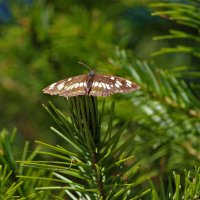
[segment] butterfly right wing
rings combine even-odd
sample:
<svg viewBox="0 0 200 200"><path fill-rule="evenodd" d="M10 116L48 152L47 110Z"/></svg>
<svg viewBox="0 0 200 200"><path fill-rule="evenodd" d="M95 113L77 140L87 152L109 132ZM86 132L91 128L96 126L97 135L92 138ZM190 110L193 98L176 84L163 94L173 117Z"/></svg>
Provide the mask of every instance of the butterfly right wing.
<svg viewBox="0 0 200 200"><path fill-rule="evenodd" d="M140 86L133 82L128 80L121 77L109 75L96 74L94 77L92 87L89 95L96 96L108 96L115 93L128 93L136 90L140 88Z"/></svg>
<svg viewBox="0 0 200 200"><path fill-rule="evenodd" d="M78 75L80 76L71 77L67 79L60 80L60 81L53 83L47 87L43 89L43 92L52 95L56 95L58 94L60 96L68 97L81 95L85 95L86 93L85 86L86 88L86 83L87 75Z"/></svg>

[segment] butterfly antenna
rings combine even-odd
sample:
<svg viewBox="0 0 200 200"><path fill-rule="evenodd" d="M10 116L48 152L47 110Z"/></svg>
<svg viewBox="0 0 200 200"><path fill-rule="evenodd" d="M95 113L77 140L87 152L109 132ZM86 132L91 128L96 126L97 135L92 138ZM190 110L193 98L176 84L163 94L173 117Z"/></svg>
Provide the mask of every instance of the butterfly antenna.
<svg viewBox="0 0 200 200"><path fill-rule="evenodd" d="M91 71L93 71L89 66L84 63L79 61L78 63L84 66Z"/></svg>

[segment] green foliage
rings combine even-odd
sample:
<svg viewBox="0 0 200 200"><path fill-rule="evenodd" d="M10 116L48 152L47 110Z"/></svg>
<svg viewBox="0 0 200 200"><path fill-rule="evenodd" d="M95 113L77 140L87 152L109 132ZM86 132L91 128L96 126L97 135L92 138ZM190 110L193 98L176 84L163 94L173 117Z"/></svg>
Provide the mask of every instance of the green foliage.
<svg viewBox="0 0 200 200"><path fill-rule="evenodd" d="M199 99L199 82L198 80L200 76L198 64L200 55L199 42L200 44L199 29L200 14L199 16L200 8L199 1L188 1L188 4L174 3L165 3L153 4L152 6L160 10L155 12L154 11L153 15L160 16L164 16L180 25L179 28L174 29L170 29L168 35L160 36L155 37L155 40L169 40L167 41L173 40L173 47L163 47L158 51L152 54L154 55L171 54L177 55L183 52L183 58L189 56L190 61L187 65L187 61L181 63L181 65L176 66L168 72L168 76L175 76L181 79L186 80L186 83L189 83L189 88L195 96ZM199 112L192 111L193 114L199 116Z"/></svg>
<svg viewBox="0 0 200 200"><path fill-rule="evenodd" d="M62 145L53 146L42 142L36 142L40 145L52 151L40 151L37 153L51 158L49 159L51 160L27 161L22 162L23 166L42 169L52 172L53 178L36 177L34 178L55 182L51 186L37 187L38 190L64 190L67 196L71 197L73 199L81 198L96 199L131 199L131 197L141 197L149 192L149 190L143 191L137 187L146 179L144 173L141 177L138 173L138 166L134 161L132 156L127 156L126 153L127 142L122 139L125 127L124 125L121 129L117 129L112 125L113 121L114 102L111 106L109 119L107 121L107 128L105 129L102 123L104 108L104 101L102 105L101 113L98 112L98 105L97 98L84 96L82 97L78 97L70 98L66 101L67 105L68 116L66 116L50 102L50 108L45 107L50 114L59 126L60 130L52 128L56 135L64 141Z"/></svg>
<svg viewBox="0 0 200 200"><path fill-rule="evenodd" d="M78 66L78 61L87 61L87 63L94 65L99 60L105 59L113 47L112 41L113 29L113 24L103 16L99 10L95 10L87 11L84 7L72 4L67 10L60 12L55 10L57 3L54 5L50 3L44 3L44 1L35 1L30 7L20 6L18 2L13 2L13 12L16 22L12 24L8 24L6 27L2 25L0 41L0 66L1 70L0 79L0 84L1 102L5 107L1 107L0 111L4 117L1 122L6 127L10 127L10 122L14 126L19 127L20 131L29 139L34 140L41 135L35 135L41 131L47 132L44 125L49 121L45 119L43 112L39 112L42 98L41 90L50 82L72 75L80 73L85 68ZM23 112L27 110L30 112Z"/></svg>
<svg viewBox="0 0 200 200"><path fill-rule="evenodd" d="M156 189L151 180L149 180L152 188L151 199L156 200L161 200L159 199L166 200L173 199L177 200L181 199L186 200L195 199L199 199L200 197L200 168L195 168L195 170L191 172L192 171L184 171L184 175L182 177L174 172L173 174L174 176L174 181L172 184L171 178L167 189L163 186L165 185L161 179L161 189L158 195ZM184 178L184 185L182 184L181 183L181 178Z"/></svg>
<svg viewBox="0 0 200 200"><path fill-rule="evenodd" d="M199 23L200 19L199 10L200 9L199 2L192 1L188 1L188 3L157 3L150 5L158 10L152 13L153 16L158 16L166 18L173 21L177 24L176 28L170 29L168 35L154 37L155 40L173 40L172 47L163 47L158 51L153 53L153 55L157 55L169 54L169 53L177 55L177 53L182 53L186 56L188 53L191 58L198 60L194 60L193 65L189 65L177 66L172 69L171 73L175 73L177 75L175 76L193 77L192 81L196 80L194 78L199 76L198 64L197 63L200 56L199 44L200 40L198 30L199 32Z"/></svg>
<svg viewBox="0 0 200 200"><path fill-rule="evenodd" d="M145 18L144 10L134 7L131 1L122 1L112 2L103 1L96 3L76 1L56 2L35 1L32 5L22 6L16 1L11 2L14 19L12 24L0 24L0 64L1 72L0 77L1 125L10 128L16 125L19 129L19 135L15 141L16 130L11 133L4 129L0 132L1 195L12 199L61 199L83 197L91 199L105 197L111 199L199 199L199 168L193 166L199 166L200 154L200 143L199 136L200 132L199 73L199 19L200 6L199 1L189 0L177 3L169 2L158 2L151 5L151 9L156 9L152 14L154 18L149 17ZM87 64L104 66L97 71L130 77L141 86L141 90L129 95L112 97L100 106L96 99L84 97L66 100L66 107L67 115L63 110L63 101L57 102L58 106L51 104L49 108L45 107L52 116L59 127L52 129L55 134L49 134L46 128L51 122L44 114L39 107L46 97L41 97L41 90L49 83L71 75L78 74L81 70L76 63L87 60ZM30 148L28 141L23 148L17 149L15 143L20 146L23 133L28 140L34 140L38 135L46 142L37 141L39 148ZM140 57L149 54L153 55L152 60L142 61L137 59L138 53ZM114 104L109 103L112 98L118 99L114 114ZM157 32L158 34L153 42L148 39ZM145 181L148 177L152 177L149 187ZM16 160L24 164L19 166ZM173 172L175 178L169 178ZM153 49L161 49L153 53ZM117 43L120 47L114 48ZM169 34L164 32L169 29Z"/></svg>
<svg viewBox="0 0 200 200"><path fill-rule="evenodd" d="M0 164L0 199L5 199L5 200L14 198L18 198L17 197L16 195L15 197L16 191L20 186L23 183L21 182L17 182L19 183L13 182L12 184L11 179L12 171L8 171L7 166L8 165L4 165L4 166L3 168Z"/></svg>
<svg viewBox="0 0 200 200"><path fill-rule="evenodd" d="M15 161L14 157L12 153L12 149L14 140L16 134L16 130L14 129L10 135L6 129L3 129L0 133L0 162L1 164L6 166L4 170L7 171L7 167L8 168L9 168L8 170L14 170L15 168Z"/></svg>
<svg viewBox="0 0 200 200"><path fill-rule="evenodd" d="M134 145L137 149L133 149L135 155L149 166L150 162L153 170L158 169L163 171L163 173L167 173L173 170L188 167L190 168L195 165L198 165L199 161L199 139L198 141L199 133L199 111L200 105L198 100L184 80L179 80L175 77L167 76L164 70L154 68L146 62L134 61L128 53L124 51L117 51L116 55L113 59L113 63L121 67L126 66L125 68L141 86L141 90L132 97L132 103L133 105L132 112L134 112L133 118L135 123L139 126L137 137L134 141Z"/></svg>
<svg viewBox="0 0 200 200"><path fill-rule="evenodd" d="M111 60L112 64L120 67L123 71L127 70L127 74L131 74L134 80L141 85L141 90L132 97L132 111L128 106L130 116L133 118L133 126L137 125L133 147L137 147L132 150L134 155L147 166L148 170L158 170L157 173L163 177L170 174L173 170L182 170L185 168L190 169L194 166L198 166L200 157L199 150L200 144L199 140L200 128L200 122L199 83L198 79L199 75L199 70L197 67L197 58L187 66L183 59L183 65L165 68L157 66L155 62L151 63L135 60L130 52L117 49ZM189 4L159 3L161 4L154 4L154 7L162 7L163 11L155 12L155 15L164 16L169 16L169 19L186 19L182 16L186 12L177 11L179 8L187 10L186 13L192 13L188 9L199 11L199 3ZM187 34L193 35L193 43L188 36L182 41L185 45L189 39L189 44L197 46L196 42L198 41L199 35L194 30L190 30L187 23L180 23L187 26ZM193 48L191 56L198 54L198 48ZM169 36L162 36L158 39L169 39ZM175 47L172 52L180 53ZM171 12L164 12L169 8ZM193 14L189 19L192 21ZM157 55L163 52L162 49ZM183 27L181 32L184 33ZM179 38L182 38L179 33ZM170 39L174 39L172 36Z"/></svg>
<svg viewBox="0 0 200 200"><path fill-rule="evenodd" d="M32 169L26 169L22 166L18 166L16 161L18 158L21 162L23 160L30 161L36 158L37 152L40 148L38 146L30 155L29 148L29 144L30 143L26 142L24 147L18 153L16 158L16 148L14 148L16 140L15 135L16 137L16 130L10 133L5 129L0 132L0 153L1 151L0 160L0 199L17 199L21 200L26 199L48 199L53 196L48 192L39 192L34 189L37 187L48 186L50 182L41 180L38 181L35 177L45 177L46 175L44 170L35 171ZM24 181L23 175L30 178Z"/></svg>
<svg viewBox="0 0 200 200"><path fill-rule="evenodd" d="M24 150L23 157L25 158L20 167L19 174L24 174L19 176L15 177L15 182L12 181L13 173L7 169L7 165L4 165L4 170L1 166L0 177L0 183L1 187L0 194L2 199L47 199L51 198L56 199L66 199L63 197L67 195L74 200L74 190L80 196L84 197L84 194L88 194L87 198L95 193L99 194L98 189L88 189L82 184L88 181L90 187L93 183L97 187L97 183L94 178L88 179L90 174L85 174L85 169L91 168L92 162L82 163L85 159L82 157L78 160L77 160L80 149L77 149L75 145L73 153L58 145L59 146L54 146L38 141L37 143L41 146L45 147L49 151L42 151L38 149L34 152L46 157L47 159L43 160L41 159L37 161L31 160L36 156L32 155L26 158L25 157L27 150ZM189 171L185 170L183 174L179 175L174 172L174 181L170 178L168 186L161 179L161 185L160 183L161 190L156 189L156 188L151 180L149 180L151 188L151 192L148 196L149 190L147 190L137 195L134 193L134 198L130 198L130 194L123 199L140 199L141 197L144 199L185 199L183 200L192 199L199 199L200 183L200 168L195 168L195 170ZM133 187L136 192L136 185L142 182L143 178L136 175L139 171L137 165L127 170L120 168L120 173L127 173L123 178L121 174L114 174L114 178L114 181L120 181L122 178L123 184L118 186L124 188L118 192L107 199L118 199L119 195L126 193L126 187L131 190ZM113 178L110 173L108 175L111 180L105 181L106 172L100 167L104 160L100 160L99 165L92 169L92 173L97 173L99 178L102 171L104 175L104 179L103 184L110 182ZM115 168L115 170L124 163L126 169L127 165L131 166L129 162L132 158L123 159L122 156L118 162L113 162L111 166ZM52 116L56 113L60 116L60 120L65 116L51 104L52 111L55 112ZM53 129L55 133L64 138L68 137L68 134L63 136L58 130ZM109 161L109 158L112 152L108 152L103 159ZM61 128L67 127L59 122L61 121L57 120ZM113 186L110 188L117 190L117 185ZM137 180L132 184L128 181L132 180ZM22 190L27 192L22 197ZM54 191L61 191L59 194ZM52 173L43 173L49 171ZM52 185L53 183L57 183L57 185ZM111 171L113 175L115 171ZM65 190L65 194L63 193L63 189ZM67 123L66 119L63 120ZM118 138L114 140L120 140ZM88 155L86 159L90 157ZM116 161L116 155L114 159ZM36 190L34 193L34 187ZM29 167L27 171L27 166ZM27 149L27 147L23 148Z"/></svg>

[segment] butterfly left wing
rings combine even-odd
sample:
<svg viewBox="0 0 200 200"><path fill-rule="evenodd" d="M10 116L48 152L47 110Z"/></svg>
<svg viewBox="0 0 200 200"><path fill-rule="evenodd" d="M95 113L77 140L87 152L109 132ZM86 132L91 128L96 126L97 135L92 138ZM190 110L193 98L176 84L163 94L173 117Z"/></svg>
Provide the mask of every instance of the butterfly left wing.
<svg viewBox="0 0 200 200"><path fill-rule="evenodd" d="M66 79L61 80L57 82L53 83L47 87L43 89L43 92L52 95L57 95L67 97L73 96L84 95L86 94L85 85L86 87L86 81L87 75L80 75L78 76L77 76Z"/></svg>
<svg viewBox="0 0 200 200"><path fill-rule="evenodd" d="M96 96L108 96L114 93L128 93L136 90L140 88L140 86L133 82L126 79L120 77L107 75L95 74L94 79L93 77L93 82L89 95Z"/></svg>

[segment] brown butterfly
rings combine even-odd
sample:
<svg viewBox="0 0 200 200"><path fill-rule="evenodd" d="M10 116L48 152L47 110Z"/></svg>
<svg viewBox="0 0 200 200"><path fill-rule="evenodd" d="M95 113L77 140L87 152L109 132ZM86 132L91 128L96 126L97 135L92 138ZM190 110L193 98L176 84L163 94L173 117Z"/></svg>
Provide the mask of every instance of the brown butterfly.
<svg viewBox="0 0 200 200"><path fill-rule="evenodd" d="M109 75L96 74L91 69L89 74L81 75L64 79L54 83L43 89L43 92L52 95L57 95L67 97L83 95L100 96L108 96L115 93L128 93L136 90L140 88L140 86L133 82L123 78L117 76Z"/></svg>

